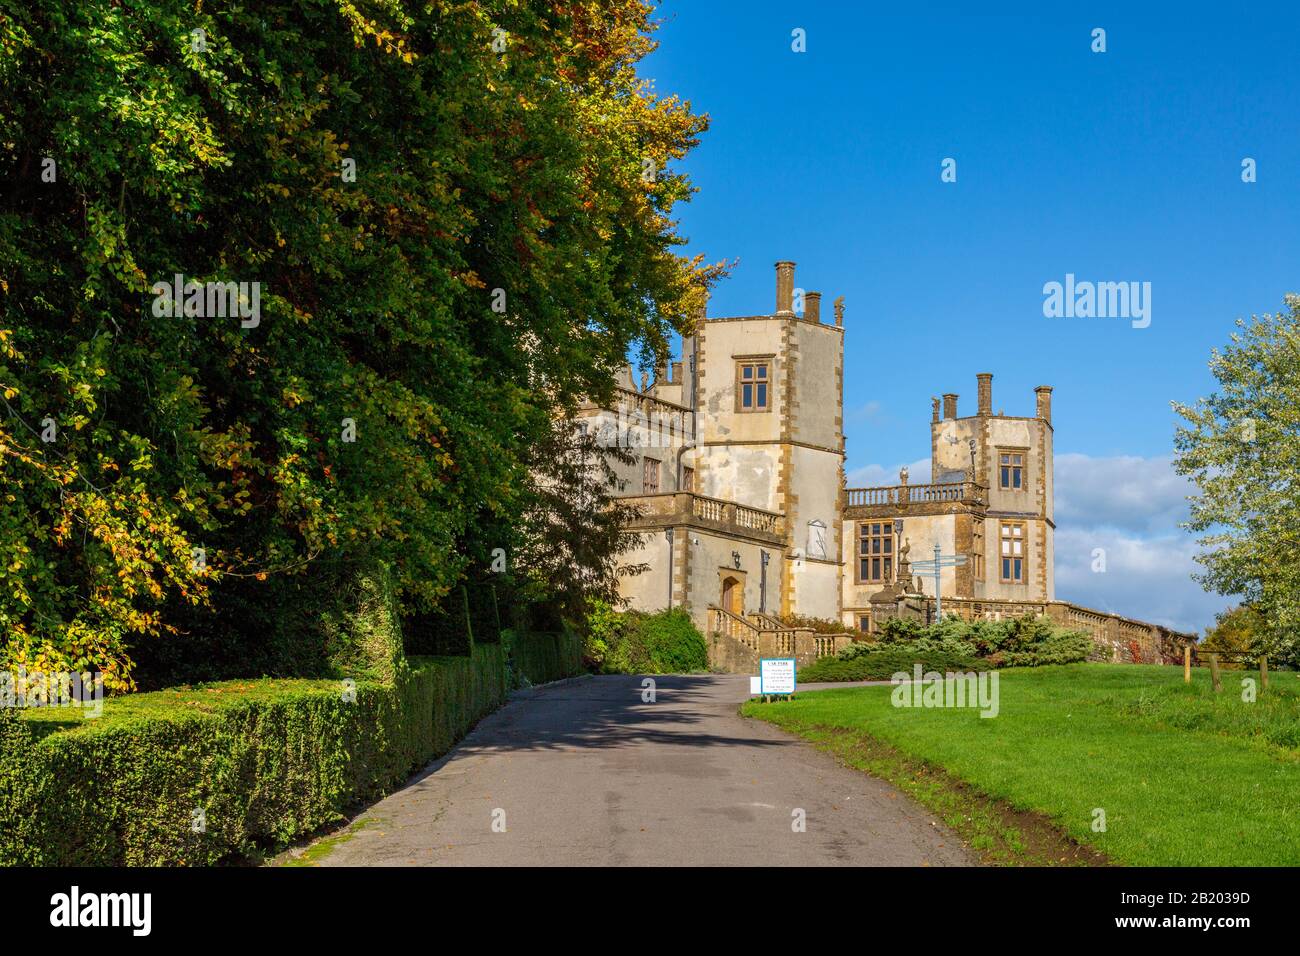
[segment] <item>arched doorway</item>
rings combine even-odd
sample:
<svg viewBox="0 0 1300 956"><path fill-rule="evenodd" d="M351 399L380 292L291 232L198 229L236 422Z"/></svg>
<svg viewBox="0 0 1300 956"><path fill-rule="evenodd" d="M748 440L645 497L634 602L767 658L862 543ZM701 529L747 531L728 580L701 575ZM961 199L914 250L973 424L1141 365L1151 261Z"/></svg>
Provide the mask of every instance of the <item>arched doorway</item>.
<svg viewBox="0 0 1300 956"><path fill-rule="evenodd" d="M735 615L744 616L744 603L743 584L739 579L733 576L726 576L722 582L722 590L720 606Z"/></svg>

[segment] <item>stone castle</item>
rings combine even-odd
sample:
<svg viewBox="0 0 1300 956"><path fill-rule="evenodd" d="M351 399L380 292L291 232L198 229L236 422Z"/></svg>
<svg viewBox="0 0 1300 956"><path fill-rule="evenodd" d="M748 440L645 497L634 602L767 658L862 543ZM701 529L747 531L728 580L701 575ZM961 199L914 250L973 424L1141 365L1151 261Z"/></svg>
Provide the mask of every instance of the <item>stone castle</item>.
<svg viewBox="0 0 1300 956"><path fill-rule="evenodd" d="M932 620L938 609L973 619L1043 614L1091 633L1101 658L1129 660L1136 646L1145 660L1159 660L1184 638L1161 627L1055 600L1054 563L1052 388L1036 387L1032 416L993 413L991 373L978 374L976 412L962 417L955 392L934 400L930 421L931 482L912 485L905 468L894 486L845 487L843 299L835 301L833 324L821 319L821 293L795 289L793 261L776 262L775 310L770 314L696 318L693 334L683 339L682 359L635 384L629 367L618 380L616 408L585 406L579 418L603 445L618 444L633 453L632 464L616 463L620 495L634 497L642 513L627 530L640 536L628 562L646 564L647 572L623 578L622 594L635 609L685 608L711 641L714 665L753 673L758 656L788 655L807 660L832 652L852 638L830 634L832 621L847 631L875 632L888 617L902 615ZM941 561L937 588L932 567L937 548Z"/></svg>

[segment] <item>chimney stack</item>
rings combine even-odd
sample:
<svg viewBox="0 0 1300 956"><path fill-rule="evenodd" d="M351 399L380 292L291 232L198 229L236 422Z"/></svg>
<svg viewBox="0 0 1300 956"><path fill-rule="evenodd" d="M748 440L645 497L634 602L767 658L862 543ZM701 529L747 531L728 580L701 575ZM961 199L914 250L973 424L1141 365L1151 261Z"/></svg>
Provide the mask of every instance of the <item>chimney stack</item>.
<svg viewBox="0 0 1300 956"><path fill-rule="evenodd" d="M992 415L992 373L977 373L978 391L978 415L987 417Z"/></svg>
<svg viewBox="0 0 1300 956"><path fill-rule="evenodd" d="M1037 417L1051 423L1051 394L1054 389L1050 386L1039 386L1035 388L1037 411Z"/></svg>
<svg viewBox="0 0 1300 956"><path fill-rule="evenodd" d="M776 293L776 313L781 314L793 314L794 261L780 261L775 264L777 276Z"/></svg>
<svg viewBox="0 0 1300 956"><path fill-rule="evenodd" d="M943 398L944 413L943 416L945 420L954 419L957 417L957 412L958 394L954 393L944 393Z"/></svg>
<svg viewBox="0 0 1300 956"><path fill-rule="evenodd" d="M805 293L804 302L805 307L804 318L810 322L820 323L820 306L821 292L810 291Z"/></svg>

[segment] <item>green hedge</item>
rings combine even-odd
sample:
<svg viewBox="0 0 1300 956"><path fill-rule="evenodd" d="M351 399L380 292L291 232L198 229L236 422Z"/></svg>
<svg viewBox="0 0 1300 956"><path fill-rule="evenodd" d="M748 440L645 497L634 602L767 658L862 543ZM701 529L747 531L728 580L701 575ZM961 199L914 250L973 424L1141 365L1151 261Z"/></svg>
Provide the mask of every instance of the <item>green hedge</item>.
<svg viewBox="0 0 1300 956"><path fill-rule="evenodd" d="M523 683L523 678L530 684L541 684L584 673L581 636L568 628L557 632L506 632L505 639L513 674L517 683Z"/></svg>
<svg viewBox="0 0 1300 956"><path fill-rule="evenodd" d="M507 689L502 648L483 644L468 658L418 658L399 666L394 683L358 682L354 702L346 702L340 680L272 680L238 681L109 699L100 718L86 719L71 710L0 711L0 865L149 865L210 864L279 846L341 819L344 809L394 789L414 769L446 750L477 720L503 703ZM193 828L196 808L206 815L202 833Z"/></svg>

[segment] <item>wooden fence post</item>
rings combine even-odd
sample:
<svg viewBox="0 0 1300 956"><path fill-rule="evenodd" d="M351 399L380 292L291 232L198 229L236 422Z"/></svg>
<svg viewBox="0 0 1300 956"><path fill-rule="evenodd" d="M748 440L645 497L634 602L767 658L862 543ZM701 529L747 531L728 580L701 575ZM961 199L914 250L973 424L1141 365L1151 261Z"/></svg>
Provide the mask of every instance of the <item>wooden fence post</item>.
<svg viewBox="0 0 1300 956"><path fill-rule="evenodd" d="M1184 645L1184 677L1185 683L1191 684L1191 649L1190 645Z"/></svg>
<svg viewBox="0 0 1300 956"><path fill-rule="evenodd" d="M1213 689L1216 693L1221 691L1221 681L1220 676L1218 654L1212 653L1209 656Z"/></svg>
<svg viewBox="0 0 1300 956"><path fill-rule="evenodd" d="M1268 687L1268 659L1266 654L1259 658L1259 664L1261 684L1261 688L1266 690Z"/></svg>

